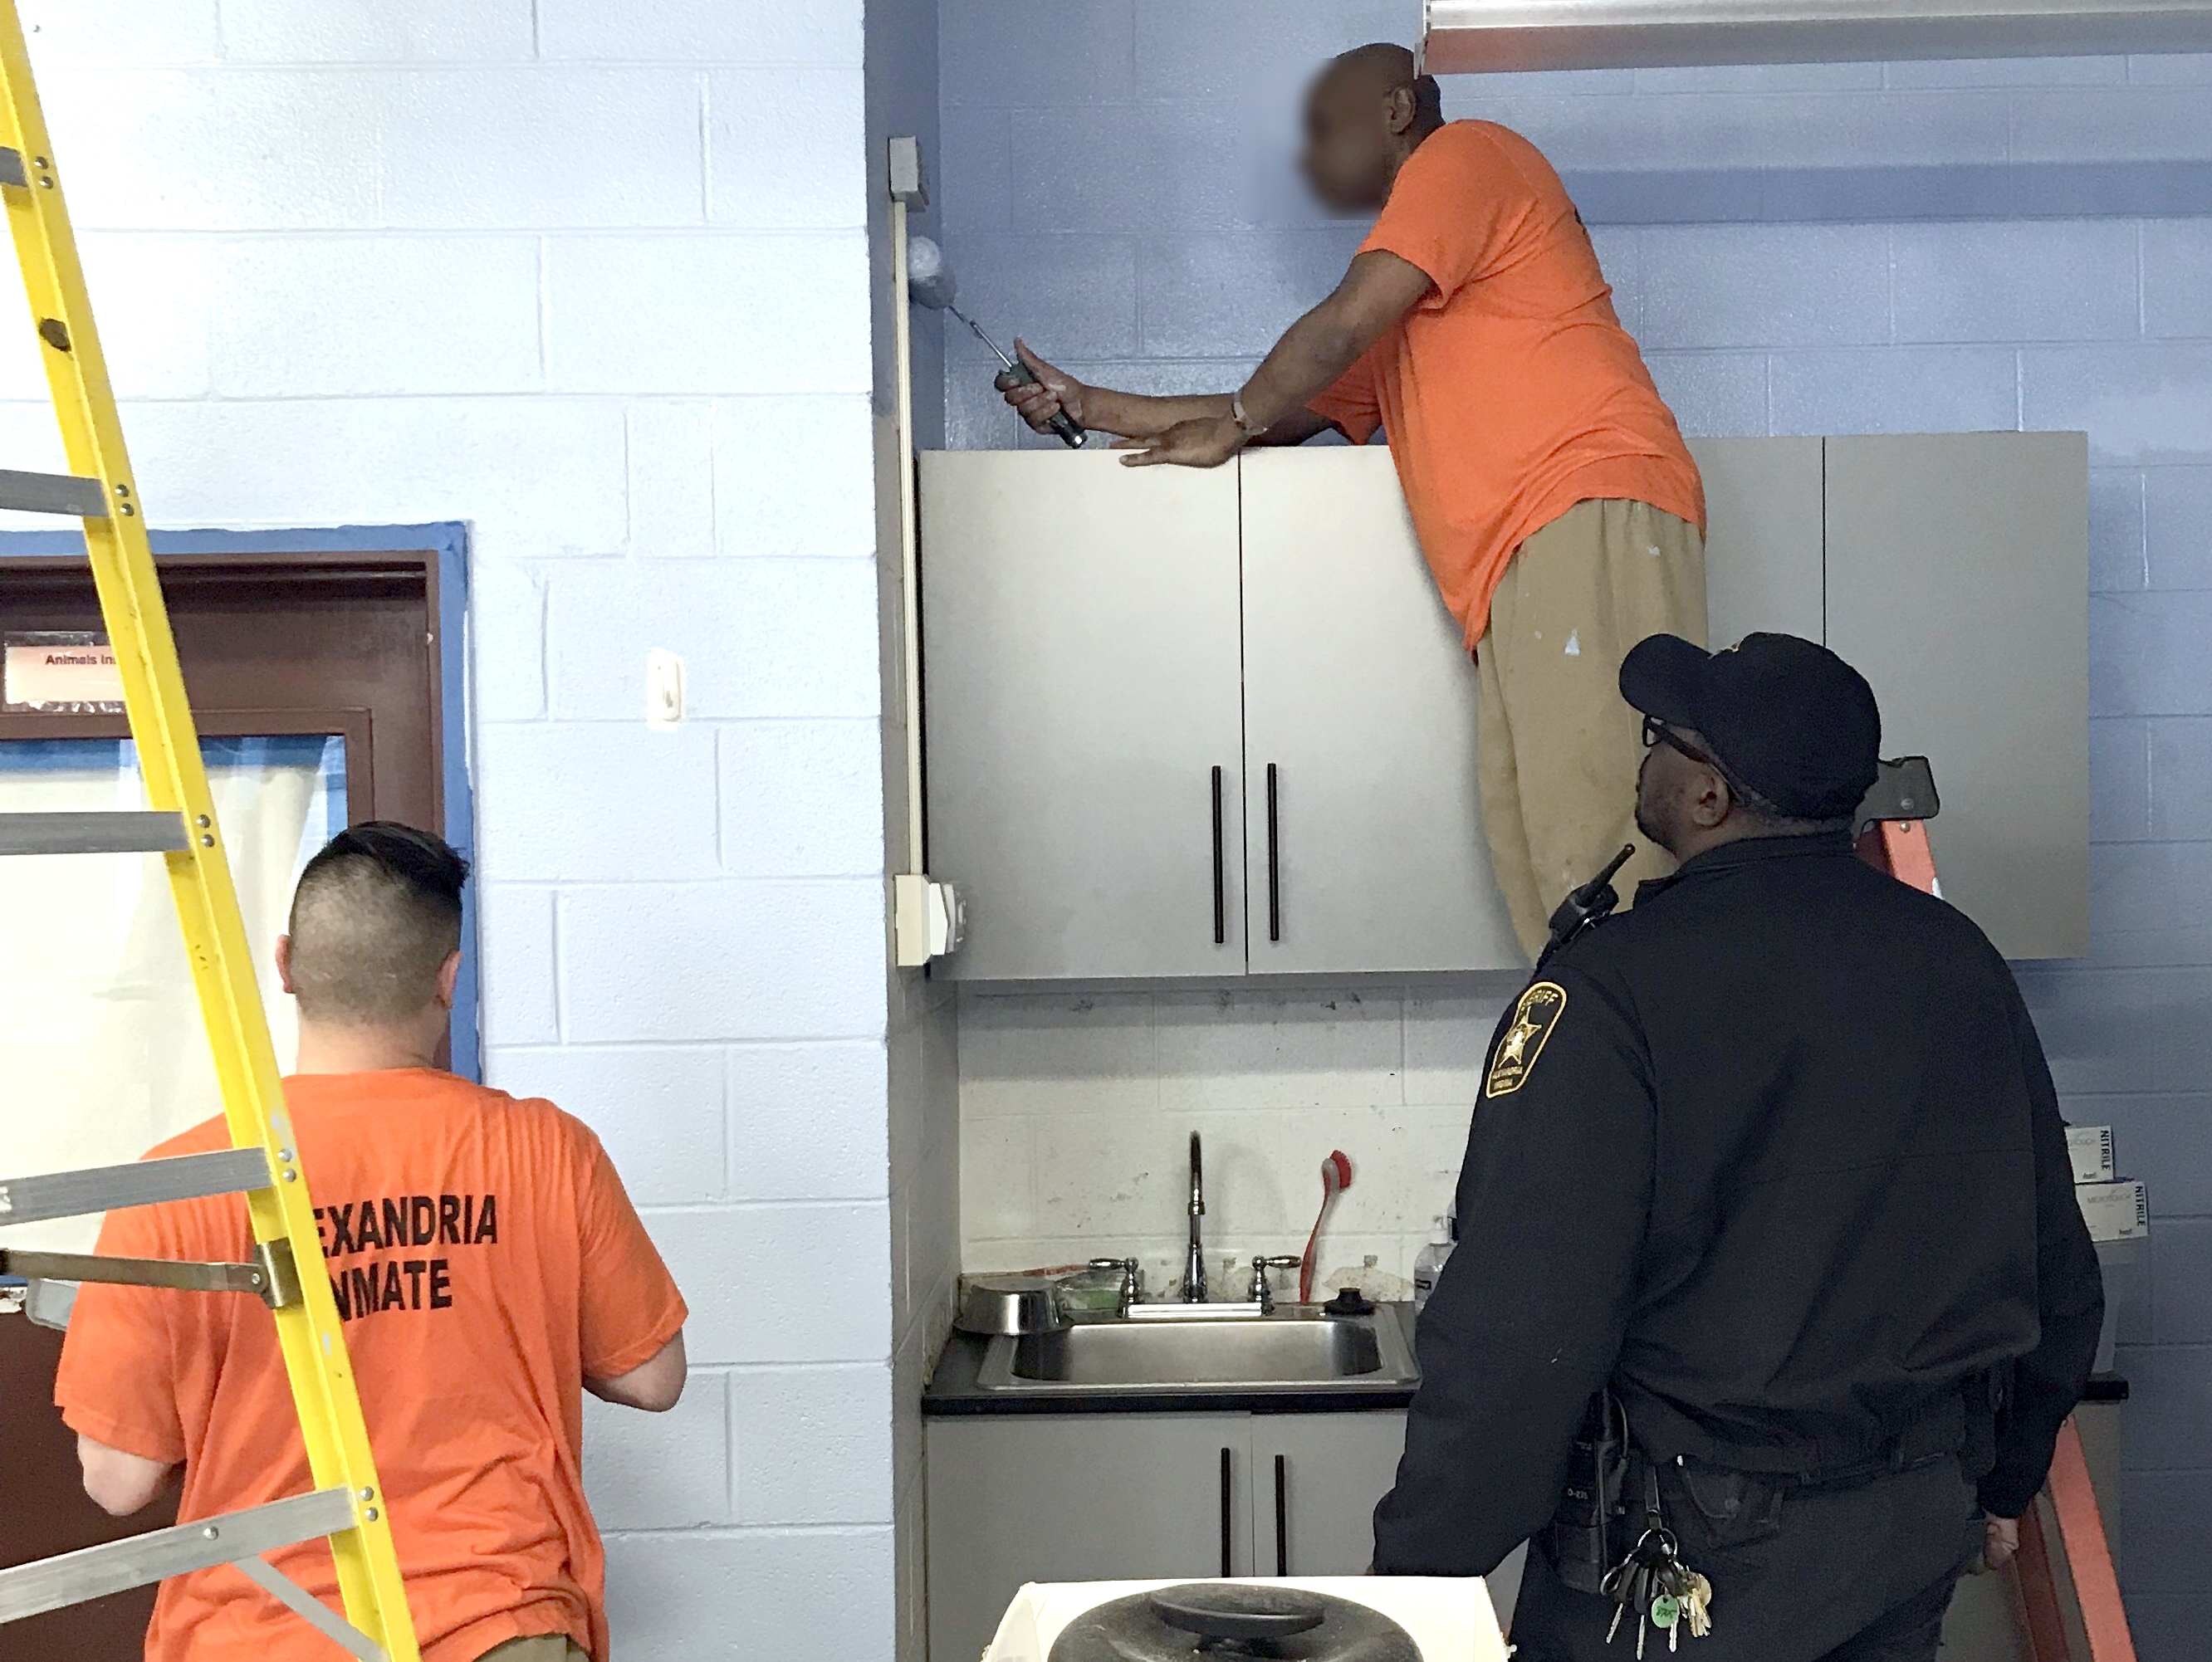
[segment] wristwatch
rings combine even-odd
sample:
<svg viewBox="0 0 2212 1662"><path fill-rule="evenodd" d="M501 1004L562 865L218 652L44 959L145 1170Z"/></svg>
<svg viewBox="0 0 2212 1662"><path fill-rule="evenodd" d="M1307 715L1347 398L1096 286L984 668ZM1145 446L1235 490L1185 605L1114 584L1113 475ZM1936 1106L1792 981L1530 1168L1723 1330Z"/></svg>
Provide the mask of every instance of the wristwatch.
<svg viewBox="0 0 2212 1662"><path fill-rule="evenodd" d="M1270 424L1256 422L1248 414L1245 409L1241 390L1232 395L1230 415L1239 428L1249 438L1255 438L1265 433Z"/></svg>

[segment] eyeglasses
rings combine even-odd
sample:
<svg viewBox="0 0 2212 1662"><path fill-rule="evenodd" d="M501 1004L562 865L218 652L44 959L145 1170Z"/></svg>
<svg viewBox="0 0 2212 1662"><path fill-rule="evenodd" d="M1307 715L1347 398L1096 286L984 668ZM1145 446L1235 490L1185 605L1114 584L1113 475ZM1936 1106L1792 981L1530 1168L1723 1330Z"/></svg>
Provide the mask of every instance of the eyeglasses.
<svg viewBox="0 0 2212 1662"><path fill-rule="evenodd" d="M1642 742L1645 749L1663 743L1691 760L1713 768L1726 779L1731 778L1717 758L1691 745L1657 718L1646 715L1643 722Z"/></svg>

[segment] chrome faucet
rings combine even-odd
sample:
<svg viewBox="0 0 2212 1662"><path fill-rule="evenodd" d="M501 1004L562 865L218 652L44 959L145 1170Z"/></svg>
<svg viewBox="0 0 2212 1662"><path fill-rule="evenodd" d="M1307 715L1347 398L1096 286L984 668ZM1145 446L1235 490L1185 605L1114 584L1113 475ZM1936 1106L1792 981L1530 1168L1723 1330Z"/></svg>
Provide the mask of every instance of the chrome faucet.
<svg viewBox="0 0 2212 1662"><path fill-rule="evenodd" d="M1195 1131L1190 1136L1189 1154L1188 1245L1181 1300L1187 1303L1203 1303L1207 1298L1207 1284L1201 1240L1201 1219L1206 1210L1203 1195L1200 1137Z"/></svg>

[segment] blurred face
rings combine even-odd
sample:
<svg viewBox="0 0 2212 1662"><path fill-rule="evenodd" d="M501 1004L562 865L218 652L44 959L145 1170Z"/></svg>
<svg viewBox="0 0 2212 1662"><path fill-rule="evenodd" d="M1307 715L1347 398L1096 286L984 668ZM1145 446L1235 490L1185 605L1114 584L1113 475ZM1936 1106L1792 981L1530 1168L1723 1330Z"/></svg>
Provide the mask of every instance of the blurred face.
<svg viewBox="0 0 2212 1662"><path fill-rule="evenodd" d="M1333 211L1347 215L1376 209L1385 200L1391 179L1399 135L1411 120L1411 94L1401 88L1396 94L1385 90L1373 76L1334 65L1317 78L1308 96L1300 167L1316 197Z"/></svg>

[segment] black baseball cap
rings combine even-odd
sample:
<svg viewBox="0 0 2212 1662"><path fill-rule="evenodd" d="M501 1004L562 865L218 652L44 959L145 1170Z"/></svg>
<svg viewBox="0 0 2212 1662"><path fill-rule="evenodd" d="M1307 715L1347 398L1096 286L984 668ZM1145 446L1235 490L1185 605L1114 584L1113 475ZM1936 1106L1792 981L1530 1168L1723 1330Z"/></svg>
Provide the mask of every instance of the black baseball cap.
<svg viewBox="0 0 2212 1662"><path fill-rule="evenodd" d="M1622 696L1642 713L1701 735L1728 773L1787 817L1835 819L1853 813L1877 777L1881 718L1875 696L1864 676L1823 645L1788 634L1759 632L1715 654L1680 637L1659 634L1640 642L1625 658L1618 678Z"/></svg>

